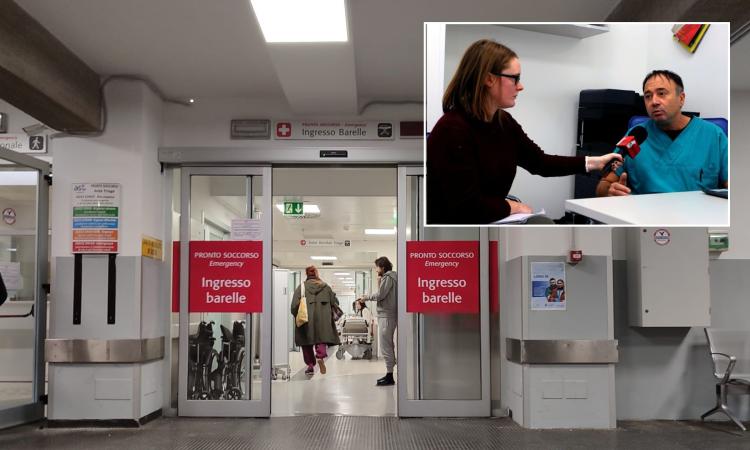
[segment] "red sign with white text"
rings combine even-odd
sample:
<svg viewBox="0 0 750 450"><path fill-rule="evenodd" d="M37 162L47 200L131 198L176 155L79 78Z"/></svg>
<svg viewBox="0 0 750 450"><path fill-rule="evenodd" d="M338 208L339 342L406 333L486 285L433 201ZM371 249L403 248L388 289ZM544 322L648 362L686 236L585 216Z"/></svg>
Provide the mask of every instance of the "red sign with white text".
<svg viewBox="0 0 750 450"><path fill-rule="evenodd" d="M190 252L189 312L241 312L245 313L262 312L262 296L263 292L262 277L263 272L262 257L262 241L190 241Z"/></svg>
<svg viewBox="0 0 750 450"><path fill-rule="evenodd" d="M448 313L479 314L479 243L475 241L408 241L406 245L407 259L407 313Z"/></svg>
<svg viewBox="0 0 750 450"><path fill-rule="evenodd" d="M498 241L489 241L489 264L490 276L489 274L490 287L489 291L490 297L490 314L498 314L500 309L499 296L499 281L498 258Z"/></svg>
<svg viewBox="0 0 750 450"><path fill-rule="evenodd" d="M180 300L180 251L180 241L173 241L172 266L172 312L176 313L179 312Z"/></svg>

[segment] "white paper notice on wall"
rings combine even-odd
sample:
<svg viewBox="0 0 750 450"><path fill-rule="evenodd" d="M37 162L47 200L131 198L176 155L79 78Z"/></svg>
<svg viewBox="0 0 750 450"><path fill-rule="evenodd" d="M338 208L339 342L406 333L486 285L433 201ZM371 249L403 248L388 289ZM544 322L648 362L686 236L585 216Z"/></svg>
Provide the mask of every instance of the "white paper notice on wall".
<svg viewBox="0 0 750 450"><path fill-rule="evenodd" d="M3 280L7 290L9 291L18 290L22 288L22 281L20 271L20 262L0 262L0 274L2 274Z"/></svg>
<svg viewBox="0 0 750 450"><path fill-rule="evenodd" d="M259 241L263 240L263 231L260 219L239 218L231 220L231 240L254 241Z"/></svg>

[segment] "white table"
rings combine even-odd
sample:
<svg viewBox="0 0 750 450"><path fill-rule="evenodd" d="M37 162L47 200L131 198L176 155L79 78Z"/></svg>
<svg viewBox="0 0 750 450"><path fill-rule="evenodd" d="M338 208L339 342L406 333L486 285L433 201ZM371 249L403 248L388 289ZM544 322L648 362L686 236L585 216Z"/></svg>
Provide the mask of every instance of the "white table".
<svg viewBox="0 0 750 450"><path fill-rule="evenodd" d="M729 227L729 200L708 195L700 191L671 193L635 195L566 200L565 207L566 211L585 216L605 224L624 224L648 226L710 226Z"/></svg>

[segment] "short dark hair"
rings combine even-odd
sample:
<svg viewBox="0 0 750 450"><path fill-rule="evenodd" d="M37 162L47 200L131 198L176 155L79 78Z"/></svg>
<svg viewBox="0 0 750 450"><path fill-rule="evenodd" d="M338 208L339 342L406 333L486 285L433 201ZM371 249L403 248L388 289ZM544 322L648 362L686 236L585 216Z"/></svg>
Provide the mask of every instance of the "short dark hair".
<svg viewBox="0 0 750 450"><path fill-rule="evenodd" d="M386 272L388 272L392 270L392 264L387 257L383 256L382 256L378 258L374 262L376 266L382 268Z"/></svg>
<svg viewBox="0 0 750 450"><path fill-rule="evenodd" d="M645 90L645 84L652 78L660 76L672 81L676 84L677 88L677 95L684 91L684 87L682 79L679 75L675 73L668 70L653 70L644 78L642 89Z"/></svg>

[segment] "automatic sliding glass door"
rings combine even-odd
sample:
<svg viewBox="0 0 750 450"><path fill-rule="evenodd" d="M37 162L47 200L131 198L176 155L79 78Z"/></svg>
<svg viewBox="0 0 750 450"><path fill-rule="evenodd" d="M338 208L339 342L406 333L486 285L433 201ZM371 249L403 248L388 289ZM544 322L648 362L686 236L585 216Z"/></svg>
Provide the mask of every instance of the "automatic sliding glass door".
<svg viewBox="0 0 750 450"><path fill-rule="evenodd" d="M398 248L399 267L398 364L398 414L403 417L445 416L443 417L490 416L488 262L488 234L486 229L468 227L454 228L424 227L422 218L423 210L423 179L421 167L399 167ZM446 286L456 286L456 289L440 289Z"/></svg>
<svg viewBox="0 0 750 450"><path fill-rule="evenodd" d="M0 223L0 269L7 292L7 298L0 307L0 395L0 428L7 427L38 420L44 417L45 374L44 341L46 337L47 293L44 285L48 283L48 256L49 228L48 224L49 192L48 178L51 167L44 161L0 147L0 196L3 219Z"/></svg>
<svg viewBox="0 0 750 450"><path fill-rule="evenodd" d="M243 168L183 168L179 250L180 270L179 371L178 415L185 416L270 417L272 272L271 267L271 167L248 167Z"/></svg>

